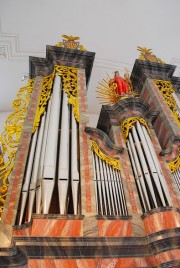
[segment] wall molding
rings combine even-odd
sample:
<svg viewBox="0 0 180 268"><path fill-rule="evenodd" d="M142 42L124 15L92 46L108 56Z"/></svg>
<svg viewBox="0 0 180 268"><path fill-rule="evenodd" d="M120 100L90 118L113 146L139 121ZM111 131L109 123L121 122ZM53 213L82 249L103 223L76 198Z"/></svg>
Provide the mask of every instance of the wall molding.
<svg viewBox="0 0 180 268"><path fill-rule="evenodd" d="M27 61L29 58L29 56L44 57L45 55L45 50L43 51L20 50L19 43L19 34L15 33L0 33L0 60L19 61Z"/></svg>

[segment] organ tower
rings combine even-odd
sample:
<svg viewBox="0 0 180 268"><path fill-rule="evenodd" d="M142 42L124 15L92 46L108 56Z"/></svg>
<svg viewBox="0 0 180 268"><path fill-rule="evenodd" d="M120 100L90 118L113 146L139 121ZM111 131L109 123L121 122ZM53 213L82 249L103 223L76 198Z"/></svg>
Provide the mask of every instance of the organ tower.
<svg viewBox="0 0 180 268"><path fill-rule="evenodd" d="M65 40L55 46L46 46L46 58L29 57L29 79L27 87L21 88L13 103L14 111L7 119L5 129L1 135L0 160L0 267L158 267L180 267L179 234L180 223L179 210L180 172L180 103L179 98L180 78L173 76L175 66L164 63L150 52L139 48L141 55L135 62L129 81L129 94L118 95L113 85L106 83L99 88L99 95L103 103L96 129L88 126L87 90L93 65L95 53L86 51L75 38L65 36Z"/></svg>

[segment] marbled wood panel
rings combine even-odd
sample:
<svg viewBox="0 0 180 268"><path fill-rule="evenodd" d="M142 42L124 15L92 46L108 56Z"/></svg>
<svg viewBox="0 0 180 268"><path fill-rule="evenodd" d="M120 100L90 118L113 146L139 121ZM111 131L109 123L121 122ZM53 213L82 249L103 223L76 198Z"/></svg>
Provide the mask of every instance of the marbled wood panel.
<svg viewBox="0 0 180 268"><path fill-rule="evenodd" d="M180 249L175 249L173 250L162 252L156 255L157 263L159 266L161 263L161 267L180 267ZM166 265L167 266L162 266L163 263L167 263L170 262L175 262L175 264L170 266ZM179 264L179 266L175 266L177 265Z"/></svg>
<svg viewBox="0 0 180 268"><path fill-rule="evenodd" d="M83 236L88 237L88 236L91 237L97 237L98 235L98 228L97 223L96 216L85 216L83 222Z"/></svg>
<svg viewBox="0 0 180 268"><path fill-rule="evenodd" d="M177 228L180 227L180 216L178 212L172 211L162 211L164 212L159 212L152 215L147 216L144 220L145 231L147 235L164 230L169 229Z"/></svg>
<svg viewBox="0 0 180 268"><path fill-rule="evenodd" d="M165 148L168 142L170 137L174 136L178 136L180 133L179 129L171 112L165 101L158 88L154 81L150 79L146 79L146 81L141 96L144 100L144 96L147 100L147 96L144 93L147 89L151 96L147 101L150 105L152 108L152 103L154 103L155 108L156 106L156 111L160 111L160 114L154 125L155 131L158 138L163 149L164 148Z"/></svg>
<svg viewBox="0 0 180 268"><path fill-rule="evenodd" d="M132 225L130 221L124 220L98 220L98 234L99 236L112 237L128 237L133 235L132 232Z"/></svg>
<svg viewBox="0 0 180 268"><path fill-rule="evenodd" d="M155 262L154 257L147 258L110 258L104 259L100 258L92 259L61 259L57 260L51 259L45 259L41 260L37 259L29 259L27 268L80 268L120 268L141 267L151 267L155 266Z"/></svg>
<svg viewBox="0 0 180 268"><path fill-rule="evenodd" d="M52 219L33 219L33 223L31 227L24 229L18 230L14 230L13 235L13 237L22 236L43 237L77 237L82 236L82 221L80 220L72 220Z"/></svg>
<svg viewBox="0 0 180 268"><path fill-rule="evenodd" d="M93 172L92 157L90 147L89 138L87 134L85 133L85 129L89 120L87 112L87 100L86 87L85 70L79 69L78 70L78 88L79 110L80 119L79 124L79 137L80 155L80 159L81 187L81 198L82 214L85 215L91 215L96 214L95 191Z"/></svg>

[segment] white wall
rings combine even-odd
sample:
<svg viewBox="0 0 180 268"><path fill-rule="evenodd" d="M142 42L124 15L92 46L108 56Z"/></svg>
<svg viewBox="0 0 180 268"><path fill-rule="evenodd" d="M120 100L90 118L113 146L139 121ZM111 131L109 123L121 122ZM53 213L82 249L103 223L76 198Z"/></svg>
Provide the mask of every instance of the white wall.
<svg viewBox="0 0 180 268"><path fill-rule="evenodd" d="M92 127L96 128L99 116L99 114L89 114L89 122L88 126L91 127Z"/></svg>

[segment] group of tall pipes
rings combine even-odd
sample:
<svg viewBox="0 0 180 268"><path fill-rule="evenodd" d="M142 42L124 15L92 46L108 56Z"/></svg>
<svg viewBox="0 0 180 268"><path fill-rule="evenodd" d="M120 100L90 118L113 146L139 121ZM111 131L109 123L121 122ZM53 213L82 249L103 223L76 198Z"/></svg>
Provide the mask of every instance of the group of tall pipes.
<svg viewBox="0 0 180 268"><path fill-rule="evenodd" d="M160 206L171 206L171 200L166 182L162 172L160 164L150 137L146 127L141 124L138 120L135 126L134 125L129 133L127 142L127 146L132 166L136 183L143 209L143 211L147 211L153 208L156 208Z"/></svg>
<svg viewBox="0 0 180 268"><path fill-rule="evenodd" d="M95 184L96 198L97 202L96 202L98 214L103 215L126 215L128 214L127 209L122 182L119 170L115 169L110 165L105 162L105 160L102 160L93 150L92 152L93 158L94 178Z"/></svg>
<svg viewBox="0 0 180 268"><path fill-rule="evenodd" d="M54 189L55 183L58 185L59 209L59 214L66 214L69 197L68 196L69 186L71 186L73 208L74 214L78 214L79 200L79 180L78 157L77 145L78 141L77 136L77 124L74 117L73 111L69 107L67 94L62 89L60 76L56 75L53 84L53 91L50 99L49 100L47 110L42 116L40 125L38 130L33 134L28 159L26 166L26 170L23 182L20 205L19 225L23 223L23 220L26 214L25 221L30 222L33 212L38 213L48 214ZM60 127L60 135L58 134Z"/></svg>
<svg viewBox="0 0 180 268"><path fill-rule="evenodd" d="M78 214L79 202L79 177L77 124L72 111L69 107L67 94L62 89L60 76L56 75L53 84L53 91L48 103L47 110L42 116L39 128L35 132L32 136L31 144L23 182L20 203L20 210L18 224L22 224L25 221L30 221L33 212L38 213L48 214L55 185L57 181L59 204L59 214L67 214L68 196L69 187L71 187L72 205L74 214ZM138 191L144 212L159 206L171 206L171 201L167 185L162 173L161 168L147 129L138 120L128 134L127 147L135 178ZM97 156L93 151L93 157L94 179L95 183L97 212L102 215L128 215L122 182L119 170L115 169ZM179 174L179 170L173 175L180 189Z"/></svg>

